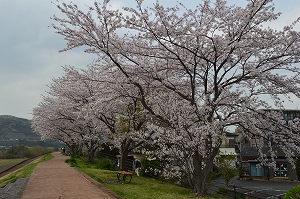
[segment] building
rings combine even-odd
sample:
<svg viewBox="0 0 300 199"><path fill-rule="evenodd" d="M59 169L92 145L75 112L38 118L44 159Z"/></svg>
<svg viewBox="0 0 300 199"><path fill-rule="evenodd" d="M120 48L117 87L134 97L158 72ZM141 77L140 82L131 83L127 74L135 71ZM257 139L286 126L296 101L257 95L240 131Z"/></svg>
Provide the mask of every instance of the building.
<svg viewBox="0 0 300 199"><path fill-rule="evenodd" d="M238 155L238 161L242 169L242 178L250 178L273 179L277 179L296 180L298 179L296 171L292 166L287 160L284 153L280 148L275 145L270 146L277 151L277 156L275 160L276 162L276 168L261 165L259 161L257 160L258 156L258 151L255 145L255 136L251 139L247 139L239 136L236 141L236 151ZM283 119L287 122L296 118L300 118L300 110L284 110L283 113ZM268 152L269 147L267 145L263 150L264 154L265 154L269 157L271 156ZM294 154L300 158L300 154Z"/></svg>
<svg viewBox="0 0 300 199"><path fill-rule="evenodd" d="M236 141L237 134L230 133L226 133L226 139L223 140L219 150L220 151L220 155L238 155L236 154L235 145L235 139Z"/></svg>

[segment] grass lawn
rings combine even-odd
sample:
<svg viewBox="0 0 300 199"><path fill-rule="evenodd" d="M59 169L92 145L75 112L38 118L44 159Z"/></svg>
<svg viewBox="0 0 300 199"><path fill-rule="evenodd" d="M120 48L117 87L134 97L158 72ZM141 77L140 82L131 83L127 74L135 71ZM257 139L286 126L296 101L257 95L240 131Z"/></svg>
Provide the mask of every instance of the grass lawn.
<svg viewBox="0 0 300 199"><path fill-rule="evenodd" d="M30 177L30 176L37 165L38 163L49 160L54 157L49 153L36 160L28 165L17 170L12 173L9 174L0 178L0 187L2 187L9 183L9 182L13 182L17 180L19 178L25 178Z"/></svg>
<svg viewBox="0 0 300 199"><path fill-rule="evenodd" d="M118 181L117 176L117 172L113 171L98 169L96 168L95 164L91 164L81 159L76 159L77 164L77 168L84 172L114 192L118 195L125 199L151 199L155 198L166 199L184 199L193 198L198 199L194 193L189 189L181 187L159 180L153 178L141 177L134 175L130 183L122 183L122 181Z"/></svg>
<svg viewBox="0 0 300 199"><path fill-rule="evenodd" d="M0 167L13 165L21 162L27 159L25 158L23 159L0 159Z"/></svg>

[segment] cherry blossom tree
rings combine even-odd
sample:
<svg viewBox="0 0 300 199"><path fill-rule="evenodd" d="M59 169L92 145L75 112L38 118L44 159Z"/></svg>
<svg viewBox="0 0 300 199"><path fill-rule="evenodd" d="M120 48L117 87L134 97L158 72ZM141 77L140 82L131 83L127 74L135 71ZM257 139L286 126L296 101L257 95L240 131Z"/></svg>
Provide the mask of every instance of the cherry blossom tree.
<svg viewBox="0 0 300 199"><path fill-rule="evenodd" d="M87 149L87 153L90 161L92 161L96 151L102 143L110 143L120 150L121 157L120 166L122 170L127 170L127 158L129 153L144 143L137 135L138 132L143 132L147 130L145 127L146 121L146 116L142 106L137 100L126 96L125 92L122 91L126 85L117 86L114 78L109 71L105 71L104 67L89 66L87 69L78 70L72 67L64 67L65 74L62 77L54 79L50 87L49 94L56 99L55 102L62 104L43 103L43 110L49 108L45 112L49 112L49 110L53 110L54 114L58 114L59 120L72 124L67 124L72 134L68 134L71 139L75 139ZM40 111L36 107L34 114L35 128L46 125L44 132L40 129L43 134L50 131L50 135L54 136L53 131L47 124L47 120L57 118L52 115L47 117L43 116L43 120L38 119L44 112ZM66 127L65 123L59 127ZM57 108L58 104L60 108Z"/></svg>
<svg viewBox="0 0 300 199"><path fill-rule="evenodd" d="M101 104L111 109L106 112L107 108L98 110L94 116L100 121L107 126L110 131L110 141L115 147L119 149L120 153L120 169L127 171L129 166L127 161L129 153L134 151L144 144L144 140L140 138L139 133L147 132L146 123L146 117L144 113L141 109L141 105L135 100L130 98L125 102L126 99L122 101L110 103Z"/></svg>
<svg viewBox="0 0 300 199"><path fill-rule="evenodd" d="M100 149L101 144L108 142L107 133L107 128L103 125L94 122L84 115L85 111L91 108L89 105L94 99L94 94L97 90L92 87L96 85L87 79L80 79L80 73L72 67L64 67L65 74L61 77L53 80L53 82L49 87L51 91L48 92L49 96L44 98L37 108L33 109L33 128L45 138L49 137L51 138L60 140L67 144L73 154L79 153L82 149L86 150L89 161L94 161L95 152Z"/></svg>
<svg viewBox="0 0 300 199"><path fill-rule="evenodd" d="M128 97L128 92L130 89L126 89L126 86L119 76L117 76L109 70L106 71L107 67L98 65L81 70L80 77L76 75L77 78L84 79L93 82L93 100L89 103L87 108L82 109L82 114L85 115L85 118L90 120L97 124L106 126L107 131L108 142L109 142L119 149L121 157L120 160L120 168L123 170L128 170L128 163L127 158L129 153L141 146L144 142L137 134L147 131L146 125L147 115L142 106L137 99Z"/></svg>
<svg viewBox="0 0 300 199"><path fill-rule="evenodd" d="M42 139L54 139L59 141L67 145L72 155L79 154L81 153L81 143L79 135L74 128L72 124L73 121L72 116L67 110L66 106L62 106L64 102L60 99L56 99L51 97L44 97L37 107L33 109L33 115L32 126L35 131L41 135Z"/></svg>
<svg viewBox="0 0 300 199"><path fill-rule="evenodd" d="M102 4L96 2L85 12L74 4L57 3L57 7L67 17L63 18L54 16L53 28L67 40L67 45L62 51L84 46L88 48L84 52L97 54L99 63L104 64L122 80L127 89L126 94L133 99L137 99L152 116L150 127L154 132L148 142L159 146L159 154L170 158L180 160L178 172L171 166L166 168L166 173L176 175L183 171L188 174L190 184L198 195L205 195L207 179L227 128L231 126L241 126L244 135L249 137L255 135L263 139L273 137L272 142L283 148L290 161L294 151L300 151L299 143L298 120L284 126L279 112L270 113L262 110L273 108L267 103L265 96L272 99L277 108L284 109L280 96L292 94L299 98L299 66L300 46L299 32L292 30L300 18L286 25L281 31L266 27L267 23L276 21L281 13L274 13L274 6L271 0L248 0L245 7L229 6L225 0L205 0L195 8L190 9L181 4L174 7L165 7L157 2L151 7L143 8L143 0L136 0L136 8L126 7L121 11L112 9L109 5L109 1L105 0ZM265 143L258 141L257 148L261 150ZM261 160L266 160L266 156L260 151ZM269 148L274 158L276 152Z"/></svg>

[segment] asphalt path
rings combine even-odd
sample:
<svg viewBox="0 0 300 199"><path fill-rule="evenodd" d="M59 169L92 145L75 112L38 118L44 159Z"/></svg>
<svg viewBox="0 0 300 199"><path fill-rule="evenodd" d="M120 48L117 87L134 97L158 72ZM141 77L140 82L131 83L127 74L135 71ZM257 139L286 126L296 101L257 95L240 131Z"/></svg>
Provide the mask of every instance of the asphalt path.
<svg viewBox="0 0 300 199"><path fill-rule="evenodd" d="M278 181L272 180L268 181L264 180L239 180L235 178L230 181L230 186L232 187L236 186L235 187L237 193L241 193L247 195L252 197L250 198L284 198L284 196L288 191L291 188L300 185L300 182L294 181L284 180ZM214 180L211 183L211 187L209 191L212 193L218 190L218 188L224 186L224 180L223 180L219 178Z"/></svg>
<svg viewBox="0 0 300 199"><path fill-rule="evenodd" d="M275 196L279 198L283 198L290 188L300 185L300 183L295 181L281 180L283 181L276 181L272 180L272 181L252 180L235 180L234 183L238 188L246 190L252 190L247 193L254 195L264 195L262 194L268 195Z"/></svg>

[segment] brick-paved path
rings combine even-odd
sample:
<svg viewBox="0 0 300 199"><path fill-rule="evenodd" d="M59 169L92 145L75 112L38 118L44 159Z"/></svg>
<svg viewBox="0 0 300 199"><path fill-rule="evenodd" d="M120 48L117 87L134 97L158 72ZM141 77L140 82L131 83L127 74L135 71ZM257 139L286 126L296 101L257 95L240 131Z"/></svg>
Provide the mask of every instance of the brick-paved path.
<svg viewBox="0 0 300 199"><path fill-rule="evenodd" d="M110 199L115 198L107 193L91 182L80 172L66 164L64 160L68 158L67 156L63 156L58 152L53 152L54 158L48 161L40 163L38 165L32 174L24 191L21 199L87 199Z"/></svg>

